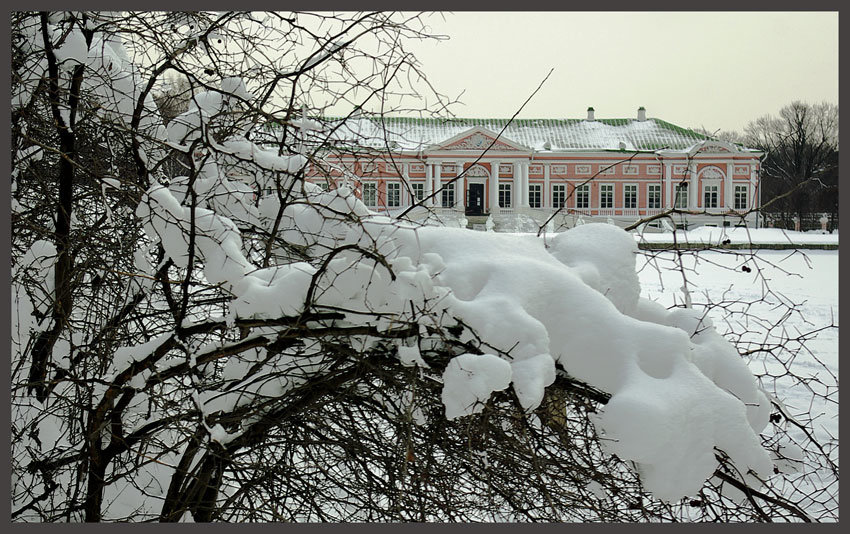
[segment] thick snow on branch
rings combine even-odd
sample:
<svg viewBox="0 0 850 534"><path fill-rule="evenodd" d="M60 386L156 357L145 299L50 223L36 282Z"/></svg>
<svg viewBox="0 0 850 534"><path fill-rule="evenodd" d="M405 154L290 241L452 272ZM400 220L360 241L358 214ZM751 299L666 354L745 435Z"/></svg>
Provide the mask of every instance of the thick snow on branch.
<svg viewBox="0 0 850 534"><path fill-rule="evenodd" d="M559 364L567 373L613 395L596 423L611 451L623 459L635 461L647 489L661 499L672 500L695 494L716 469L715 448L725 451L742 472L750 470L766 478L773 467L757 435L768 423L769 403L757 387L755 379L733 347L715 331L710 323L691 309L668 310L641 297L634 266L635 244L630 235L608 224L586 224L555 236L547 249L539 238L426 227L415 232L400 232L407 238L397 254L416 258L425 251L438 254L446 266L434 280L452 291L445 304L452 314L471 326L486 343L502 352L511 352L513 387L527 409L539 404L545 386L554 380L553 363ZM489 379L500 372L490 357L481 357L481 364L467 371L495 389L500 384ZM447 416L457 415L458 381L446 382Z"/></svg>
<svg viewBox="0 0 850 534"><path fill-rule="evenodd" d="M320 269L306 261L253 271L240 249L239 230L229 220L196 207L196 240L208 280L230 286L236 296L231 305L230 317L254 319L296 315L304 311L308 288L315 283L312 305L346 309L346 323L389 328L393 318L406 320L410 309L430 309L429 322L438 316L452 317L469 326L491 350L482 355L462 354L452 359L442 374L446 417L455 418L480 411L492 393L511 386L525 410L538 407L558 365L570 375L612 395L595 423L610 453L635 462L647 489L661 499L672 500L696 493L717 468L716 449L724 451L741 471L769 477L773 466L757 435L768 423L769 403L735 349L712 328L711 322L689 308L668 310L642 297L635 268L636 247L632 236L608 224L584 224L544 242L536 237L488 233L437 227L415 227L369 213L349 191L317 192L308 187L308 199L285 208L283 239L325 251L342 246ZM167 252L178 265L185 265L188 209L164 188L152 188L147 197L157 209L140 207L137 213L147 219L150 234L160 236ZM387 259L384 266L361 250L375 250ZM408 366L417 360L406 349L398 353ZM461 341L473 339L467 331ZM266 357L262 348L256 358Z"/></svg>

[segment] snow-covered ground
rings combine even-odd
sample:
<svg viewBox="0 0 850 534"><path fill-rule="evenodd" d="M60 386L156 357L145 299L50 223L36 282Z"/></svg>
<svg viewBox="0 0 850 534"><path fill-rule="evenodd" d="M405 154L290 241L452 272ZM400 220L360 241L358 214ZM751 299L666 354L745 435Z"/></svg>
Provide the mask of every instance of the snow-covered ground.
<svg viewBox="0 0 850 534"><path fill-rule="evenodd" d="M813 244L821 245L828 244L838 245L838 231L831 234L818 231L800 232L771 228L731 228L702 226L688 231L676 231L675 241L679 243L693 243L718 245L727 239L733 244L798 244L802 245ZM636 239L649 243L674 243L674 232L652 233L646 232Z"/></svg>
<svg viewBox="0 0 850 534"><path fill-rule="evenodd" d="M760 317L765 323L750 326L752 341L763 340L766 333L760 327L780 320L789 308L797 309L783 322L788 336L814 331L832 324L838 325L838 250L760 250L753 253L746 251L705 251L684 255L684 267L693 304L739 301L750 304L749 313ZM640 253L637 263L643 296L667 306L684 302L682 270L675 270L674 253L665 251ZM838 376L838 329L834 328L821 331L806 343L813 354L800 353L794 363L802 367L810 366L814 371L821 366L812 360L815 356ZM744 327L734 322L738 318L728 313L729 308L717 308L710 315L719 331L741 331ZM833 420L832 426L837 430L837 405ZM743 270L744 265L750 268L749 273Z"/></svg>
<svg viewBox="0 0 850 534"><path fill-rule="evenodd" d="M823 444L834 438L834 461L837 462L838 416L838 250L760 250L753 253L746 251L708 251L686 253L683 258L691 298L695 308L708 303L722 304L708 313L716 327L729 339L771 344L787 338L786 350L769 353L758 351L748 356L750 370L762 376L761 385L784 403L790 413L804 421L809 413L814 420L814 434ZM637 264L643 295L666 306L682 303L684 299L682 270L675 270L675 253L667 251L659 252L645 251L638 256ZM784 494L810 491L816 486L807 480L795 480L783 489ZM739 351L755 350L756 346L739 343ZM786 373L785 367L805 381L792 380ZM792 433L796 440L805 441L801 433ZM761 239L771 230L763 230L756 235ZM817 512L818 505L812 504L810 513ZM750 318L740 313L746 307ZM822 475L827 478L832 475L827 471ZM781 327L770 328L781 321Z"/></svg>

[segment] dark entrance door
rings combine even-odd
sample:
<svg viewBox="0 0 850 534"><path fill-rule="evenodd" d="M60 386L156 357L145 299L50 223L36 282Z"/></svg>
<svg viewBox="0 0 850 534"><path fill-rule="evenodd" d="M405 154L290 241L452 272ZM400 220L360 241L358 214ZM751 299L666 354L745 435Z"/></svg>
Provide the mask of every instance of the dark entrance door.
<svg viewBox="0 0 850 534"><path fill-rule="evenodd" d="M484 194L484 184L479 184L471 183L468 190L466 212L467 215L479 215L483 214Z"/></svg>

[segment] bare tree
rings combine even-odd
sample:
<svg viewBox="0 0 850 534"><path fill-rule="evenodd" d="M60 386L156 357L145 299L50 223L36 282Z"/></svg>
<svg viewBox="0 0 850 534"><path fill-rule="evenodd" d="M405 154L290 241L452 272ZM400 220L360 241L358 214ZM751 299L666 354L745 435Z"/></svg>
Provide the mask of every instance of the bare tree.
<svg viewBox="0 0 850 534"><path fill-rule="evenodd" d="M778 117L768 115L755 120L746 127L745 134L748 143L767 152L762 167L762 195L765 211L771 213L787 228L793 228L792 217L803 219L817 211L828 211L837 215L839 129L838 106L830 103L812 104L794 102L780 110Z"/></svg>
<svg viewBox="0 0 850 534"><path fill-rule="evenodd" d="M357 126L356 112L374 106L386 112L409 112L422 94L407 83L424 76L405 43L430 36L422 16L391 13L321 14L281 13L40 13L11 13L13 34L12 465L12 519L19 521L544 521L817 520L837 518L830 486L817 516L756 478L731 451L716 450L716 474L706 482L699 500L662 501L648 493L639 462L610 453L611 439L596 422L617 393L581 378L581 373L542 354L552 376L532 373L540 398L529 402L521 389L460 387L453 392L476 397L460 416L448 418L447 382L476 376L458 364L469 359L511 369L527 346L472 325L441 280L443 261L422 243L434 237L425 229L371 214L352 192L355 182L327 192L305 181L306 173L328 168L324 153L346 149L370 157L358 145L340 146L336 130ZM169 76L180 76L178 106L163 104ZM443 113L449 101L434 91L428 113ZM328 109L343 101L353 112L330 120ZM724 486L738 488L747 500L730 497ZM611 296L582 293L601 303Z"/></svg>

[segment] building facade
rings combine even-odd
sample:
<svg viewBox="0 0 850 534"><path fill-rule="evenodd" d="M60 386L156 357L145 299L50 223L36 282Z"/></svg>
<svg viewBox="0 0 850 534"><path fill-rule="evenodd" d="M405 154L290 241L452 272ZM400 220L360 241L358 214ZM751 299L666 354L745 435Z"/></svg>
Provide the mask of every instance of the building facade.
<svg viewBox="0 0 850 534"><path fill-rule="evenodd" d="M376 211L394 213L418 203L445 217L508 216L523 214L542 222L558 211L557 225L570 227L579 217L588 222L598 218L625 226L675 207L692 213L673 216L677 225L755 226L758 218L750 211L758 206L760 152L715 140L658 119L647 118L642 107L634 119L596 119L592 107L585 119L539 120L515 120L463 119L453 120L390 118L356 118L340 127L335 138L340 148L323 155L328 166L310 166L307 179L324 187L336 187L343 181L353 181L364 203Z"/></svg>

